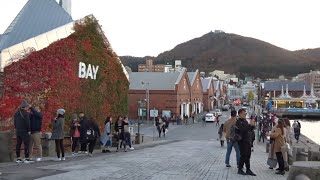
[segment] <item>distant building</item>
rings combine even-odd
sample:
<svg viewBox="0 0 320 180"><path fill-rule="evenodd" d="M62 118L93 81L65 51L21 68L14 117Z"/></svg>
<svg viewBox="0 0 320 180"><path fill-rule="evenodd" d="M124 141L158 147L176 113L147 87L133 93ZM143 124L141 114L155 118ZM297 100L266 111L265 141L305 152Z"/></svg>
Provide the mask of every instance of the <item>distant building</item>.
<svg viewBox="0 0 320 180"><path fill-rule="evenodd" d="M290 95L292 97L300 97L302 96L304 92L304 88L306 89L306 93L309 94L310 94L311 88L310 84L309 84L305 82L300 82L282 81L268 81L263 83L262 88L261 97L271 97L271 98L280 96L282 92L282 90L285 91L287 86L288 86L288 95Z"/></svg>
<svg viewBox="0 0 320 180"><path fill-rule="evenodd" d="M146 62L146 64L139 64L138 67L138 72L165 72L165 65L163 64L155 64L154 66L153 61L152 59L147 59Z"/></svg>
<svg viewBox="0 0 320 180"><path fill-rule="evenodd" d="M320 71L311 71L308 73L299 74L292 80L297 81L304 81L311 85L312 84L313 84L314 90L316 93L320 93Z"/></svg>
<svg viewBox="0 0 320 180"><path fill-rule="evenodd" d="M181 72L182 68L183 68L182 65L181 60L175 60L175 62L174 71Z"/></svg>

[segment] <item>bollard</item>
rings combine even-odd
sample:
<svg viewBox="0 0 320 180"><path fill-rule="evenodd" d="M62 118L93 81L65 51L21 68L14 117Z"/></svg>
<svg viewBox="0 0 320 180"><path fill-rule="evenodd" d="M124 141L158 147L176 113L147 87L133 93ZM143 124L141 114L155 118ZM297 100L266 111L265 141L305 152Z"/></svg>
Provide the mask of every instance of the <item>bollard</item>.
<svg viewBox="0 0 320 180"><path fill-rule="evenodd" d="M311 151L313 150L309 149L308 154L308 161L320 161L320 152L316 151Z"/></svg>
<svg viewBox="0 0 320 180"><path fill-rule="evenodd" d="M301 153L305 153L305 151L304 147L297 146L293 146L293 155L292 159L293 157L293 162L298 161L307 161L307 157L301 154Z"/></svg>

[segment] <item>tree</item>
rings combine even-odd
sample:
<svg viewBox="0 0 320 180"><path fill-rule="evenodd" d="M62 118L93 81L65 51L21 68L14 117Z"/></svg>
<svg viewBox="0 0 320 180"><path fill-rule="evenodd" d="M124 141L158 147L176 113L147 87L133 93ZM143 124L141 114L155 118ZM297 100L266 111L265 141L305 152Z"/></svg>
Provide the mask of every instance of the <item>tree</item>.
<svg viewBox="0 0 320 180"><path fill-rule="evenodd" d="M253 103L252 103L254 99L254 93L251 91L249 91L248 96L249 97L247 97L249 102L251 105L252 107Z"/></svg>

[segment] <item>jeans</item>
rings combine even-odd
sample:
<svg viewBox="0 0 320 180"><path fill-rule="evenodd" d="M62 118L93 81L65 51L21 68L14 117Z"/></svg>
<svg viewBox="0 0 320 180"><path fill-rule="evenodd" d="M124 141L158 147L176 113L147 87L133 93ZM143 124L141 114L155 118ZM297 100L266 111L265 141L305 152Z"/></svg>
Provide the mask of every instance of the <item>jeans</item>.
<svg viewBox="0 0 320 180"><path fill-rule="evenodd" d="M227 165L229 165L230 157L230 155L232 151L232 146L235 150L236 154L236 158L237 164L239 164L240 158L240 152L238 143L233 143L228 140L227 143L227 149L225 163Z"/></svg>
<svg viewBox="0 0 320 180"><path fill-rule="evenodd" d="M24 143L24 148L25 158L28 159L29 157L29 151L30 135L26 132L22 132L24 133L18 133L16 136L16 142L17 140L16 149L16 157L19 158L20 158L20 153L22 142Z"/></svg>

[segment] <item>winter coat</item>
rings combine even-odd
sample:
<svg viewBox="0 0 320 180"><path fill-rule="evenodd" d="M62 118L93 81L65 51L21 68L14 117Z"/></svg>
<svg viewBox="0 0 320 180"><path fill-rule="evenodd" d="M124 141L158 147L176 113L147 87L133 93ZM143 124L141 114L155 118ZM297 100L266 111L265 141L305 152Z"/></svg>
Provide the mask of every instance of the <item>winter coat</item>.
<svg viewBox="0 0 320 180"><path fill-rule="evenodd" d="M90 120L88 124L88 130L92 129L94 132L94 136L95 134L94 139L95 140L99 137L101 136L99 128L97 124L98 123L93 122L95 121Z"/></svg>
<svg viewBox="0 0 320 180"><path fill-rule="evenodd" d="M253 133L252 132L254 128L254 126L252 126L248 123L246 119L243 119L239 118L236 122L236 126L238 127L237 132L242 138L239 142L240 143L244 143L251 144L252 142L253 136L252 138Z"/></svg>
<svg viewBox="0 0 320 180"><path fill-rule="evenodd" d="M51 139L53 140L64 139L64 121L65 121L63 117L60 117L56 119L53 124L53 129Z"/></svg>
<svg viewBox="0 0 320 180"><path fill-rule="evenodd" d="M109 122L105 124L104 132L103 133L100 139L101 144L104 146L105 146L107 142L112 140L112 137L110 137L111 131L111 123Z"/></svg>
<svg viewBox="0 0 320 180"><path fill-rule="evenodd" d="M16 134L25 134L29 132L30 132L30 114L24 109L20 109L15 113L14 118L14 125L16 130Z"/></svg>
<svg viewBox="0 0 320 180"><path fill-rule="evenodd" d="M80 125L80 141L79 139L80 144L87 143L87 131L89 128L89 121L85 116L81 118L79 123Z"/></svg>
<svg viewBox="0 0 320 180"><path fill-rule="evenodd" d="M270 137L271 138L275 139L274 140L274 152L281 152L281 146L283 146L285 144L284 135L282 135L282 132L280 128L274 128L276 129L272 131Z"/></svg>
<svg viewBox="0 0 320 180"><path fill-rule="evenodd" d="M37 112L32 106L31 108L30 121L30 125L31 133L36 132L40 132L42 127L42 122L43 116L41 112Z"/></svg>
<svg viewBox="0 0 320 180"><path fill-rule="evenodd" d="M74 134L75 132L77 128L80 134L80 126L77 126L76 123L72 123L70 127L70 131L69 132L70 137L74 137Z"/></svg>

